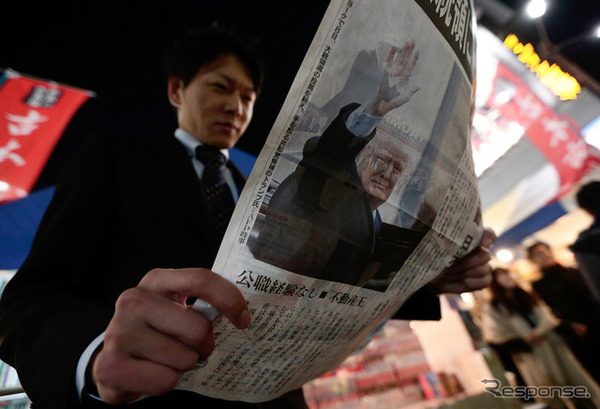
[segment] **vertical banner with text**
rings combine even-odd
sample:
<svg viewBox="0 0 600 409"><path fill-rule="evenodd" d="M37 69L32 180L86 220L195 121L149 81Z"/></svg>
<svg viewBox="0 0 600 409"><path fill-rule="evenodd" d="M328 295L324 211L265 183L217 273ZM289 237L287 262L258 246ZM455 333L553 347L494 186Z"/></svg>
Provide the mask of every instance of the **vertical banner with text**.
<svg viewBox="0 0 600 409"><path fill-rule="evenodd" d="M8 69L0 78L0 204L27 196L40 174L58 140L75 112L92 94L91 92L48 81L30 78Z"/></svg>
<svg viewBox="0 0 600 409"><path fill-rule="evenodd" d="M521 78L504 63L499 62L494 85L495 90L488 102L488 106L498 109L504 120L518 122L524 129L524 133L529 139L555 168L560 177L560 189L556 197L560 197L571 189L578 180L589 170L591 161L597 161L581 134L579 126L569 117L554 110L543 102L527 85ZM507 98L498 104L498 95L503 95Z"/></svg>

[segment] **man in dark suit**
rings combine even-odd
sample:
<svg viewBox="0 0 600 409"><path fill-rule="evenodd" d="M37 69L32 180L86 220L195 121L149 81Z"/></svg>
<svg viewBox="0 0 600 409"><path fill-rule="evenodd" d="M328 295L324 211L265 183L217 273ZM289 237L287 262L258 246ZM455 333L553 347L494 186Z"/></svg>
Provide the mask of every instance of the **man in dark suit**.
<svg viewBox="0 0 600 409"><path fill-rule="evenodd" d="M107 135L91 138L69 166L40 226L29 257L6 288L0 306L0 358L17 368L23 386L37 408L87 408L129 403L143 395L154 396L129 405L141 408L234 408L306 407L299 390L262 405L223 401L188 392L172 391L179 373L193 368L200 358L209 356L215 346L210 319L188 307L187 299L198 298L211 304L238 328L248 327L251 317L243 296L236 286L204 267L212 265L223 234L216 220L223 217L202 189L205 172L213 167L200 162L196 154L198 144L225 153L239 140L251 120L254 103L262 83L261 65L247 42L225 30L211 30L186 36L175 43L167 60L169 101L176 107L179 127L173 135ZM452 267L439 291L481 287L489 282L488 253L482 248ZM234 201L242 178L230 163L222 176Z"/></svg>
<svg viewBox="0 0 600 409"><path fill-rule="evenodd" d="M221 240L208 206L196 169L203 166L194 156L195 145L203 144L225 151L236 144L251 120L254 102L262 84L262 64L248 44L226 31L216 30L184 38L177 43L166 60L169 99L176 108L179 127L175 135L105 135L91 138L67 170L41 225L29 257L8 286L2 300L2 358L17 368L22 384L35 405L40 408L77 407L76 372L80 357L96 337L104 332L103 346L90 362L86 387L96 385L99 396L109 403L127 403L143 394L162 394L172 389L179 371L191 369L200 357L209 355L213 347L212 322L186 307L186 297L196 297L208 301L239 327L247 327L250 317L244 298L234 285L207 269L193 267L212 265ZM231 195L236 195L243 182L241 174L230 163L225 178L232 183ZM198 395L197 405L227 407L227 403L216 402Z"/></svg>

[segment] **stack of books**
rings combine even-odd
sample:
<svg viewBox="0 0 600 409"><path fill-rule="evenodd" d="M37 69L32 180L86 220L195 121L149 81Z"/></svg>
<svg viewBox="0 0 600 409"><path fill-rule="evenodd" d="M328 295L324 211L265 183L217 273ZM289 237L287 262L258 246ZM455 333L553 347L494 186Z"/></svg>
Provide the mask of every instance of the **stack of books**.
<svg viewBox="0 0 600 409"><path fill-rule="evenodd" d="M457 398L465 392L456 375L432 372L417 338L410 328L409 322L393 320L388 322L367 346L361 351L347 358L339 367L304 386L304 394L310 409L414 408L437 407L449 398Z"/></svg>

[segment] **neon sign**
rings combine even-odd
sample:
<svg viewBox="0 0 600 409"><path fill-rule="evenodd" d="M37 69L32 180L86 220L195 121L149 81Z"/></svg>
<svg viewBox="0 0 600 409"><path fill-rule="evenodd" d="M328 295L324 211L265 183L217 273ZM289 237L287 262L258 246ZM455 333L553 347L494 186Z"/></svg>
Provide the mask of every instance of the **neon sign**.
<svg viewBox="0 0 600 409"><path fill-rule="evenodd" d="M556 64L550 65L547 60L542 61L540 57L535 51L533 47L530 43L523 45L515 34L509 34L504 41L504 45L515 53L520 61L530 68L530 71L534 72L540 80L542 84L550 90L562 100L569 100L576 99L578 94L581 90L581 86L576 79L569 74L565 72Z"/></svg>

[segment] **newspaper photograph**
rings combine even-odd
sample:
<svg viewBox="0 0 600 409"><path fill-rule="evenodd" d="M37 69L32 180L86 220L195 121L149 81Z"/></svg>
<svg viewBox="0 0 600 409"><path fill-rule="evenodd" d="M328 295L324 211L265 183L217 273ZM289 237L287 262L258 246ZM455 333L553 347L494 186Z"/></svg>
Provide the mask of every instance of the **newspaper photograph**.
<svg viewBox="0 0 600 409"><path fill-rule="evenodd" d="M368 341L371 334L400 308L410 296L475 247L482 233L480 203L469 138L473 107L474 27L473 7L471 1L413 0L332 0L240 198L212 270L234 282L248 300L253 322L246 330L238 330L224 318L214 321L215 349L212 355L181 376L177 388L195 391L216 398L257 402L273 399L333 369Z"/></svg>

